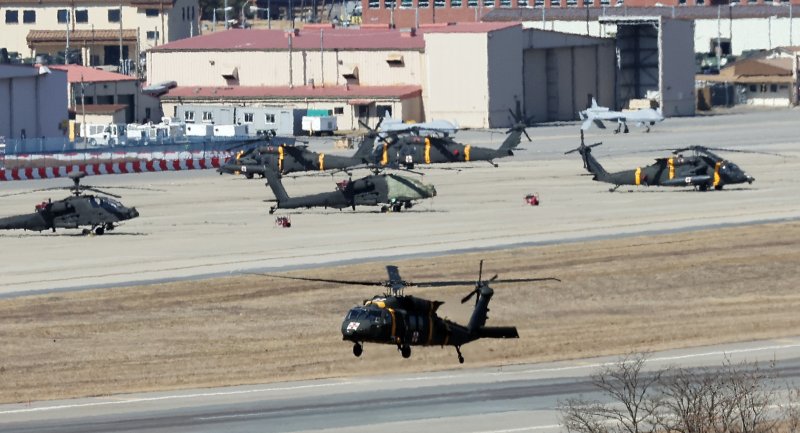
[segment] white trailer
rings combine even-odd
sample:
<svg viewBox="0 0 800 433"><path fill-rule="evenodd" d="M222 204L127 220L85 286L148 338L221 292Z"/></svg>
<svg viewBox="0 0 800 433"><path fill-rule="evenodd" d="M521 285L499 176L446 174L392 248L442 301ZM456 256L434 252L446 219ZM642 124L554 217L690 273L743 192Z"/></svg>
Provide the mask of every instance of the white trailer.
<svg viewBox="0 0 800 433"><path fill-rule="evenodd" d="M306 131L310 135L320 135L325 134L332 135L337 129L336 116L302 116L302 130Z"/></svg>

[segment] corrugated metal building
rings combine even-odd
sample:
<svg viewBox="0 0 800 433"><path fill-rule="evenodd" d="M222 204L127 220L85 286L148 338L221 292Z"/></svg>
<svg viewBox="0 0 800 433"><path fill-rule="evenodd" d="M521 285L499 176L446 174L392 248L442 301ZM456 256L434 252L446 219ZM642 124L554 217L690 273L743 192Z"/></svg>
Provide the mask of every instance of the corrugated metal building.
<svg viewBox="0 0 800 433"><path fill-rule="evenodd" d="M536 115L534 121L573 120L590 94L602 101L614 96L614 45L612 39L553 33L523 28L517 23L467 23L401 30L365 26L360 29L338 29L307 26L301 31L288 33L278 30L230 30L179 41L152 49L148 55L148 82L176 81L178 85L161 97L165 114L173 115L180 104L206 104L289 107L333 110L341 129L356 129L359 121L374 124L378 118L389 115L406 120L453 119L463 127L506 127L513 123L508 111L518 101L529 116Z"/></svg>
<svg viewBox="0 0 800 433"><path fill-rule="evenodd" d="M63 71L53 70L43 66L4 65L0 64L0 137L7 139L18 139L62 136L65 132L65 126L68 120L67 83L67 73Z"/></svg>

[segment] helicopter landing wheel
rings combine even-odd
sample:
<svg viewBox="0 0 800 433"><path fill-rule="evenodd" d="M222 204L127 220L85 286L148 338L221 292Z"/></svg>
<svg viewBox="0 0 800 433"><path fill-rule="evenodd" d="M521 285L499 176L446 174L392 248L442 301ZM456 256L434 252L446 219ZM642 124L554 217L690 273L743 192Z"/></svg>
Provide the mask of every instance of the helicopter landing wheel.
<svg viewBox="0 0 800 433"><path fill-rule="evenodd" d="M460 350L460 346L455 346L457 352L458 358L459 363L462 364L464 363L464 358L461 353Z"/></svg>
<svg viewBox="0 0 800 433"><path fill-rule="evenodd" d="M359 343L355 343L353 347L353 353L356 357L360 357L363 352L363 346Z"/></svg>
<svg viewBox="0 0 800 433"><path fill-rule="evenodd" d="M411 355L411 350L410 346L406 345L405 345L401 347L400 351L403 358L409 358Z"/></svg>
<svg viewBox="0 0 800 433"><path fill-rule="evenodd" d="M245 174L246 179L253 179L254 175L253 173L249 173L249 172Z"/></svg>
<svg viewBox="0 0 800 433"><path fill-rule="evenodd" d="M110 231L114 230L115 226L114 227L113 223L106 223L105 225L105 229L106 231Z"/></svg>
<svg viewBox="0 0 800 433"><path fill-rule="evenodd" d="M384 206L386 205L382 206L380 210L382 214L383 213L386 213L388 210L389 209L388 206Z"/></svg>
<svg viewBox="0 0 800 433"><path fill-rule="evenodd" d="M90 231L92 230L84 228L83 230L82 228L82 235L88 235L92 232Z"/></svg>
<svg viewBox="0 0 800 433"><path fill-rule="evenodd" d="M105 232L105 230L103 226L99 226L101 227L97 227L94 229L94 233L97 235L103 235Z"/></svg>
<svg viewBox="0 0 800 433"><path fill-rule="evenodd" d="M395 212L400 212L402 209L402 205L400 204L396 204L392 206L392 211Z"/></svg>
<svg viewBox="0 0 800 433"><path fill-rule="evenodd" d="M714 186L714 188L716 191L721 191L723 188L723 186L721 185Z"/></svg>

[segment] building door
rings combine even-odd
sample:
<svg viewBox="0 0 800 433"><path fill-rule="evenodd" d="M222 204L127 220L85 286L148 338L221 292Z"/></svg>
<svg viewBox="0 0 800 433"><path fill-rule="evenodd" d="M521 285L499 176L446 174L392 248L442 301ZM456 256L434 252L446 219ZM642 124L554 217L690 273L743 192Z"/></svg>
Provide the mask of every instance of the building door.
<svg viewBox="0 0 800 433"><path fill-rule="evenodd" d="M105 45L104 48L104 57L103 61L105 65L120 65L120 54L119 45ZM123 58L129 58L128 53L128 46L123 46Z"/></svg>

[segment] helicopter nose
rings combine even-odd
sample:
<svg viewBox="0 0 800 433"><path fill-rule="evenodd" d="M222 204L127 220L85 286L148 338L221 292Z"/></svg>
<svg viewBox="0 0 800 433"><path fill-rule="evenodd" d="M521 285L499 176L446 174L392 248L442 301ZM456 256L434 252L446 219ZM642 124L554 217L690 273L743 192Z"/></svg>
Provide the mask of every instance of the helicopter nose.
<svg viewBox="0 0 800 433"><path fill-rule="evenodd" d="M747 181L749 184L753 184L752 183L755 179L755 178L749 175L746 175Z"/></svg>
<svg viewBox="0 0 800 433"><path fill-rule="evenodd" d="M135 207L133 207L132 209L131 207L129 214L129 218L135 218L139 216L139 213Z"/></svg>
<svg viewBox="0 0 800 433"><path fill-rule="evenodd" d="M432 185L430 185L428 189L428 190L430 197L435 197L437 194L437 192L434 186Z"/></svg>

